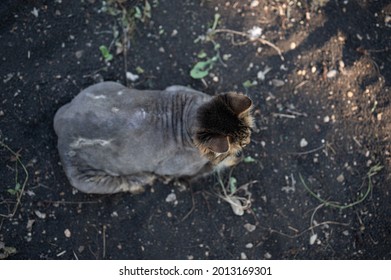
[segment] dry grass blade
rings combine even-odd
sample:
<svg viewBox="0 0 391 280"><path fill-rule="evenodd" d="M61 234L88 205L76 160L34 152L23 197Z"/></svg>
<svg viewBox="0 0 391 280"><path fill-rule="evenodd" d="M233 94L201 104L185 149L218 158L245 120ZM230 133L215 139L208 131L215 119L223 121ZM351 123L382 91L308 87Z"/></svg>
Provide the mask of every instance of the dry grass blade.
<svg viewBox="0 0 391 280"><path fill-rule="evenodd" d="M344 205L340 203L336 202L332 202L325 200L311 190L307 185L304 179L300 173L299 174L300 179L304 187L311 195L317 199L323 204L330 207L339 209L341 210L353 207L354 206L363 202L367 197L373 188L372 179L372 177L382 170L383 167L378 164L376 165L371 167L367 174L368 183L368 187L365 193L362 197L355 201L351 203Z"/></svg>

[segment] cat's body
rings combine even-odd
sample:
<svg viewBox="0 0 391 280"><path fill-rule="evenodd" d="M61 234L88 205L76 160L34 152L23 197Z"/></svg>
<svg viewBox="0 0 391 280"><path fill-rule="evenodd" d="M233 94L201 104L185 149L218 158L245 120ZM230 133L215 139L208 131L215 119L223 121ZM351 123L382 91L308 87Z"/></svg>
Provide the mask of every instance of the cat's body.
<svg viewBox="0 0 391 280"><path fill-rule="evenodd" d="M92 193L114 193L122 191L141 192L144 186L152 183L157 176L192 178L211 171L218 165L234 165L238 146L232 155L228 150L235 147L229 143L228 135L222 136L205 127L207 120L203 120L201 112L205 110L204 117L209 111L206 105L213 103L214 98L203 93L181 86L170 87L163 91L141 91L127 88L115 82L104 82L92 86L84 90L70 102L58 110L54 119L54 128L58 137L58 149L65 172L72 185L83 192ZM246 137L249 138L249 128L252 124L250 118L246 126ZM245 111L249 111L252 101L246 103Z"/></svg>

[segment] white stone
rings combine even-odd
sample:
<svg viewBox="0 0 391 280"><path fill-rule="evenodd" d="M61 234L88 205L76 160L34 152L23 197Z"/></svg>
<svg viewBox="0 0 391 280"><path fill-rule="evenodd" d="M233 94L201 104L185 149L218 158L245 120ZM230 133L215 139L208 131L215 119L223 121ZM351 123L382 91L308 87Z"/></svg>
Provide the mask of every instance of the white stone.
<svg viewBox="0 0 391 280"><path fill-rule="evenodd" d="M304 138L302 138L300 142L300 147L302 147L302 148L307 146L308 144L307 140Z"/></svg>

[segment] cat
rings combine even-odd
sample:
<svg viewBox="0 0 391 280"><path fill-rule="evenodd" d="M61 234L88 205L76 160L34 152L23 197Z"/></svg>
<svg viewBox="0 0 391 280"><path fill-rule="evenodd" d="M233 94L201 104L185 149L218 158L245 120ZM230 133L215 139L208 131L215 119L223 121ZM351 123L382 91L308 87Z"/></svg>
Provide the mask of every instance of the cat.
<svg viewBox="0 0 391 280"><path fill-rule="evenodd" d="M240 161L240 153L243 147L249 144L253 122L251 113L252 101L245 95L233 93L222 94L213 97L201 92L182 86L171 86L162 91L130 89L116 82L102 82L91 86L82 91L69 103L61 107L56 113L54 119L54 129L58 137L58 150L65 173L72 186L85 193L108 194L120 192L141 193L146 185L150 185L158 178L193 178L210 173L217 169L233 166Z"/></svg>

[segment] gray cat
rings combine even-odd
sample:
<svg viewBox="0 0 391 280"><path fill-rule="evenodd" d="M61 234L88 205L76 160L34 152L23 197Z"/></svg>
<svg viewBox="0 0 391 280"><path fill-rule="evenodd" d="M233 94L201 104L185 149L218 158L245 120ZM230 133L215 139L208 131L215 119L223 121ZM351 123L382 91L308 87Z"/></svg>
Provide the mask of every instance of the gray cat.
<svg viewBox="0 0 391 280"><path fill-rule="evenodd" d="M198 91L181 86L172 86L160 91L130 89L113 82L103 82L89 87L81 92L69 103L58 109L54 119L54 128L58 138L58 148L63 167L71 184L79 190L88 193L115 193L125 191L138 194L143 191L145 185L152 184L156 178L192 178L209 173L217 168L221 168L237 164L240 158L237 156L243 147L249 143L252 124L251 109L252 103L249 98L241 94L229 93L212 97Z"/></svg>

